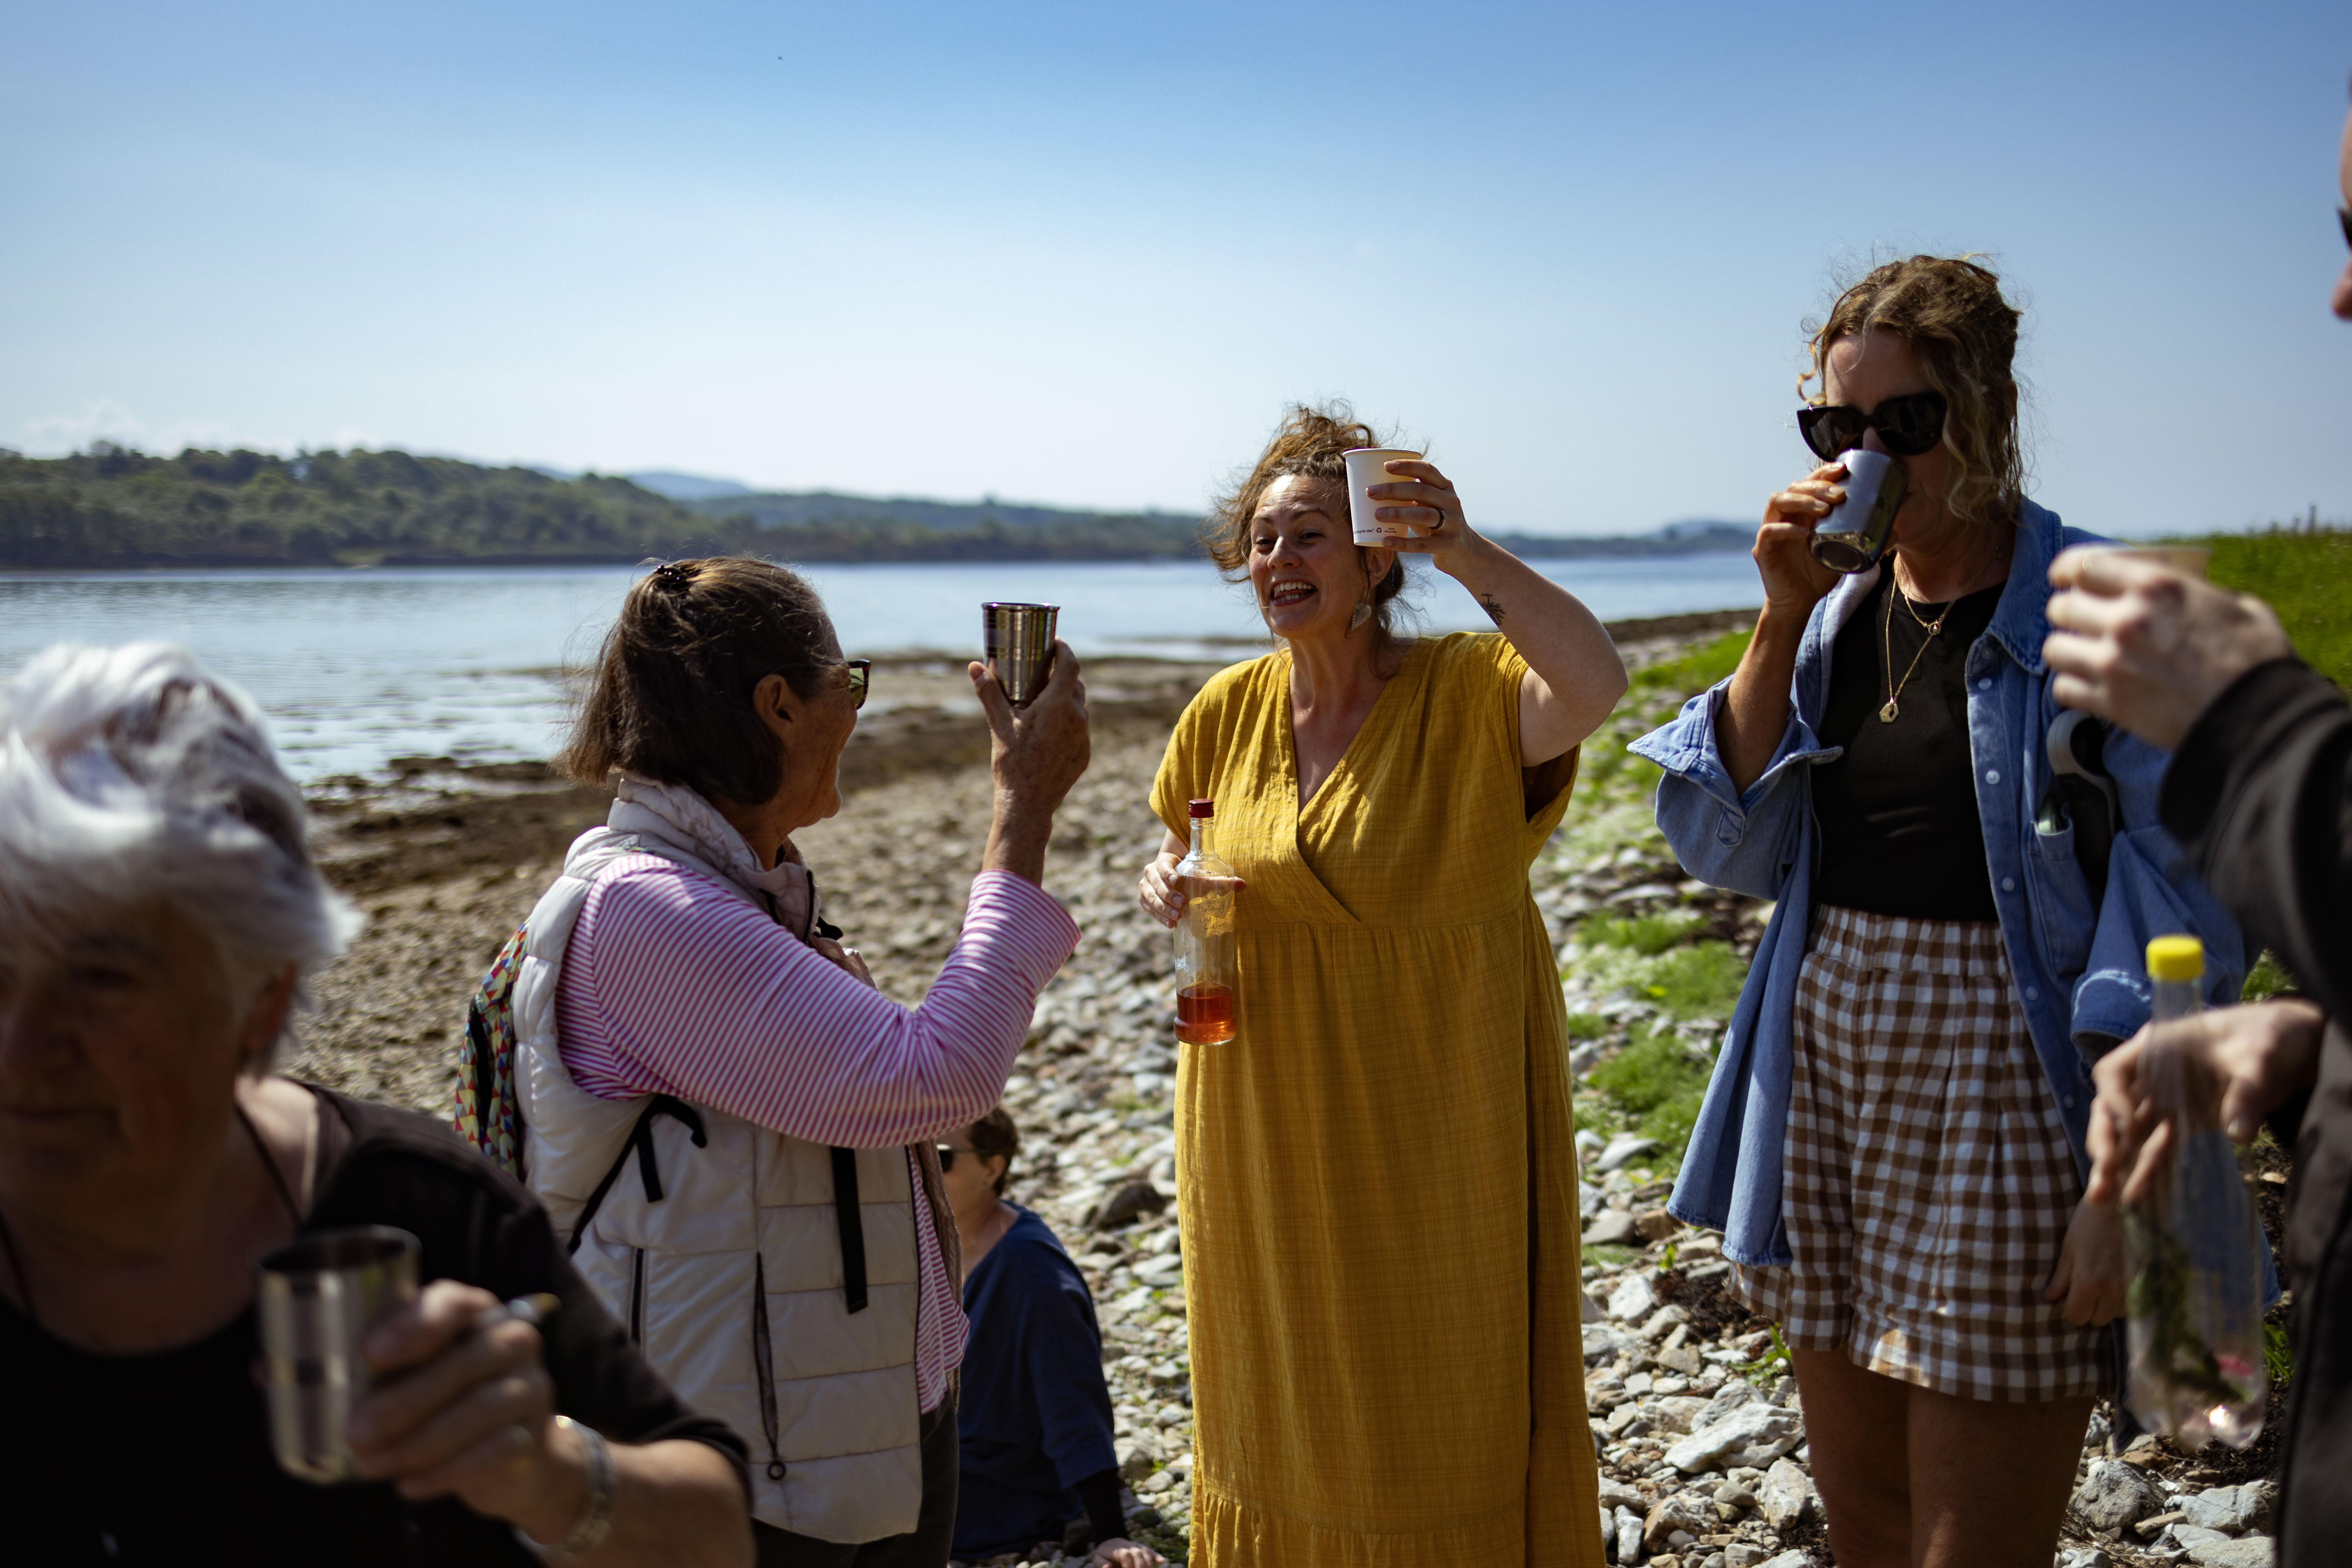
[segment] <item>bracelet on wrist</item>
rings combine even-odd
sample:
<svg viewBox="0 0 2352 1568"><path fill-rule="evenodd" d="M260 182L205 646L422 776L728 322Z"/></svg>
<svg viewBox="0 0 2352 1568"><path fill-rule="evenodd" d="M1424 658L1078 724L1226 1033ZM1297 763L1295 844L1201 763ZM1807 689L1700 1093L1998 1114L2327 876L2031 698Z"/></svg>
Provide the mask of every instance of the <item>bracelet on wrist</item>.
<svg viewBox="0 0 2352 1568"><path fill-rule="evenodd" d="M607 1442L595 1429L559 1414L552 1418L557 1425L576 1434L583 1445L587 1467L588 1497L579 1518L564 1540L552 1545L538 1542L518 1524L511 1531L518 1542L541 1561L561 1562L579 1557L601 1545L612 1533L611 1514L617 1489L617 1471Z"/></svg>

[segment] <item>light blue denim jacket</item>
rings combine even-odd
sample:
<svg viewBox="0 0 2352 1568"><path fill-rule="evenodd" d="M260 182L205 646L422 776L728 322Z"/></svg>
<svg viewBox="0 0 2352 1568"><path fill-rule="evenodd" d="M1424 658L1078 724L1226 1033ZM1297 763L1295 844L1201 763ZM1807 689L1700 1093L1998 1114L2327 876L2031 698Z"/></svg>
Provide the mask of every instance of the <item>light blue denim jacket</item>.
<svg viewBox="0 0 2352 1568"><path fill-rule="evenodd" d="M2044 738L2060 709L2050 693L2041 648L2047 635L2048 564L2063 546L2096 541L2028 501L2010 575L1988 629L1969 648L1965 665L1971 757L1989 868L2011 975L2081 1174L2088 1174L2084 1140L2095 1089L2074 1037L2129 1037L2149 1018L2143 952L2148 937L2182 931L2200 935L2207 948L2209 1003L2234 1002L2252 956L2241 931L2189 868L2182 851L2158 824L2158 793L2168 754L2120 732L2111 732L2104 751L2122 807L2104 901L2095 910L2071 831L2040 834L2035 812L2050 776ZM1665 769L1654 800L1657 823L1685 870L1704 882L1778 901L1731 1018L1669 1207L1678 1219L1724 1231L1726 1255L1745 1265L1787 1264L1790 1257L1781 1219L1781 1162L1791 1082L1793 1005L1800 967L1808 950L1817 845L1810 769L1843 754L1815 738L1828 699L1833 641L1876 581L1876 570L1845 578L1812 611L1795 664L1789 725L1765 773L1744 792L1734 787L1717 748L1717 722L1728 681L1690 699L1675 720L1629 748Z"/></svg>

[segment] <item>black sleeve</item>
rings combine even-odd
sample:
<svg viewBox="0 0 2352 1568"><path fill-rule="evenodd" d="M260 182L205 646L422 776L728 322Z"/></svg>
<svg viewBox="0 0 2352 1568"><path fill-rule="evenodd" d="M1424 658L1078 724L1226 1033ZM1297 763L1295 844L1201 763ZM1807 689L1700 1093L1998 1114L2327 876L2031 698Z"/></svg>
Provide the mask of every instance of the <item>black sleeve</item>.
<svg viewBox="0 0 2352 1568"><path fill-rule="evenodd" d="M679 1399L637 1351L573 1268L539 1200L442 1127L423 1115L333 1097L353 1131L353 1142L323 1182L310 1221L311 1227L378 1223L410 1230L422 1243L420 1282L453 1278L508 1299L540 1291L554 1293L562 1305L541 1331L560 1411L620 1442L642 1444L678 1437L704 1442L725 1455L742 1479L749 1452L743 1440L723 1423L699 1415Z"/></svg>
<svg viewBox="0 0 2352 1568"><path fill-rule="evenodd" d="M2352 708L2328 680L2294 658L2259 665L2223 690L2182 740L2163 781L2160 808L2165 826L2189 849L2210 887L2256 939L2275 952L2305 989L2335 1017L2352 1017Z"/></svg>
<svg viewBox="0 0 2352 1568"><path fill-rule="evenodd" d="M1076 1489L1088 1518L1097 1544L1108 1540L1125 1538L1126 1528L1120 1503L1120 1476L1115 1468L1094 1474L1078 1482Z"/></svg>

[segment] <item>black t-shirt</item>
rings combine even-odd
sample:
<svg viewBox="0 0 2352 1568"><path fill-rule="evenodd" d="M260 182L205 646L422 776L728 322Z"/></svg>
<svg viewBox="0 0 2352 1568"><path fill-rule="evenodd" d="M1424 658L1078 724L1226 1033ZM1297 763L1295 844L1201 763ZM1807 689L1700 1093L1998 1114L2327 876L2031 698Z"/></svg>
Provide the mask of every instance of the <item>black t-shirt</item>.
<svg viewBox="0 0 2352 1568"><path fill-rule="evenodd" d="M2002 590L1998 585L1967 596L1950 606L1938 635L1930 637L1920 622L1934 622L1945 606L1915 603L1917 618L1894 599L1892 562L1832 645L1830 693L1818 740L1844 749L1843 756L1814 770L1813 800L1822 853L1813 893L1814 902L1917 920L1997 921L1975 788L1967 716L1965 667L1969 648L1989 626ZM1895 719L1881 722L1880 711L1888 700L1887 647L1891 640L1894 683L1901 686Z"/></svg>
<svg viewBox="0 0 2352 1568"><path fill-rule="evenodd" d="M254 1376L258 1346L253 1309L199 1342L155 1353L97 1355L64 1343L0 1300L0 1561L49 1563L531 1564L506 1522L485 1519L452 1498L412 1506L383 1483L314 1486L280 1471L272 1456L264 1398ZM724 1424L695 1415L656 1374L574 1271L539 1202L437 1122L423 1115L314 1090L346 1121L352 1139L320 1181L306 1230L379 1223L413 1232L422 1243L420 1281L453 1278L508 1298L551 1290L562 1305L542 1330L559 1410L621 1442L699 1439L743 1468L747 1449Z"/></svg>

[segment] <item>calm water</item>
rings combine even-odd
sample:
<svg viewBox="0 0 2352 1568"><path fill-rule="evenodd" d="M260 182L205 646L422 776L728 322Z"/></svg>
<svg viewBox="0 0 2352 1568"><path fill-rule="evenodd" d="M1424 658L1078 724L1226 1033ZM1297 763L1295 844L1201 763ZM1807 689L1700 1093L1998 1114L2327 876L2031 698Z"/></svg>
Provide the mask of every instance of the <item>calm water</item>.
<svg viewBox="0 0 2352 1568"><path fill-rule="evenodd" d="M0 576L0 675L55 640L110 644L147 637L180 641L252 692L270 714L276 739L298 777L377 773L390 757L425 754L485 761L548 756L563 713L562 668L590 660L636 568L446 568L443 569ZM1059 603L1062 634L1080 654L1244 657L1255 650L1230 643L1260 632L1244 591L1225 586L1208 567L1189 563L1034 563L837 565L812 572L850 653L933 648L965 655L976 650L979 604L987 598ZM1760 586L1749 558L1734 555L1539 563L1607 620L1760 604ZM1410 594L1429 630L1485 627L1484 616L1455 584L1423 578Z"/></svg>

